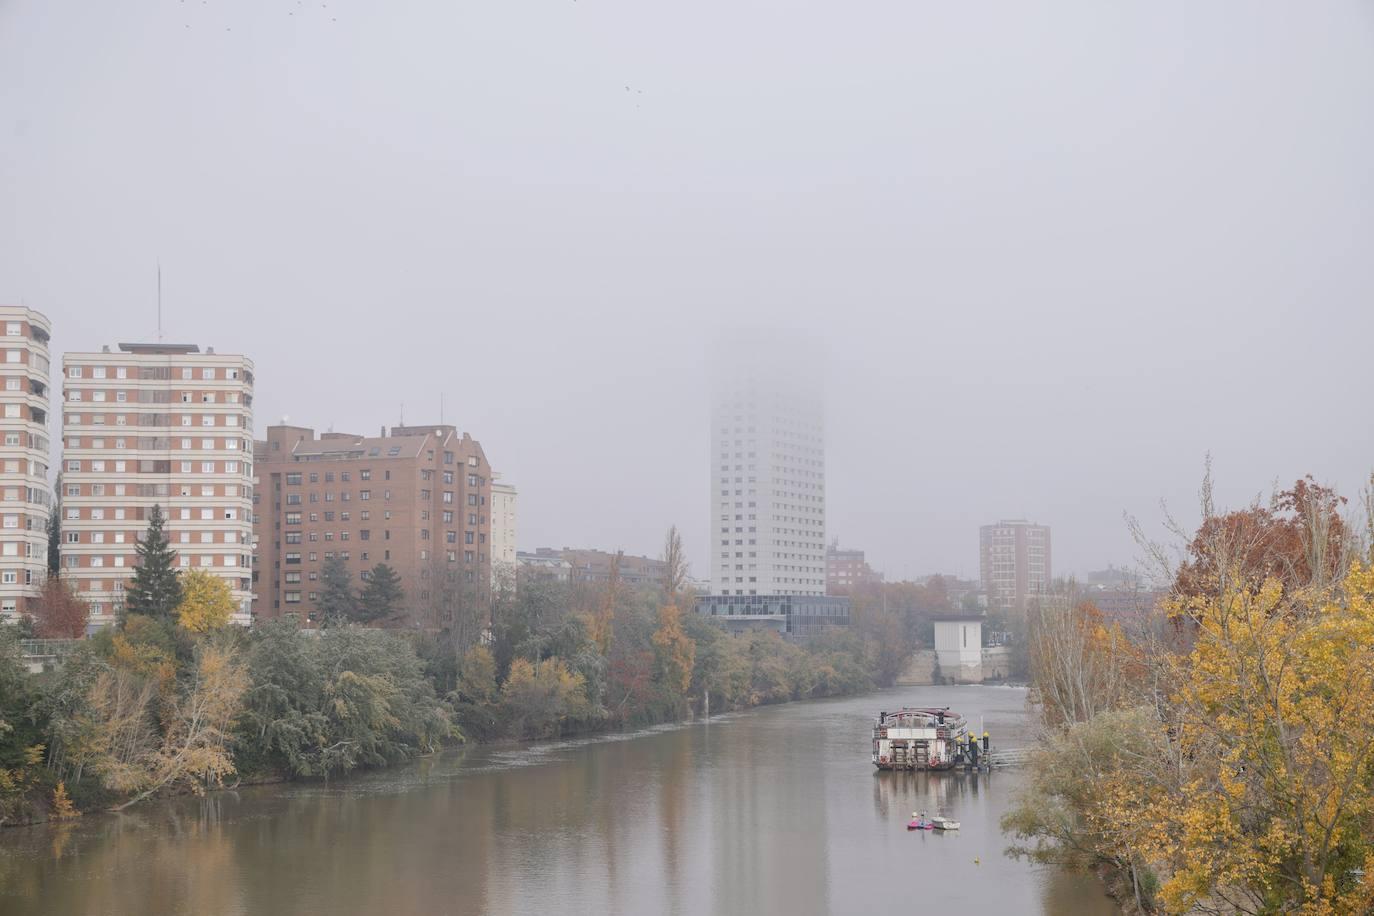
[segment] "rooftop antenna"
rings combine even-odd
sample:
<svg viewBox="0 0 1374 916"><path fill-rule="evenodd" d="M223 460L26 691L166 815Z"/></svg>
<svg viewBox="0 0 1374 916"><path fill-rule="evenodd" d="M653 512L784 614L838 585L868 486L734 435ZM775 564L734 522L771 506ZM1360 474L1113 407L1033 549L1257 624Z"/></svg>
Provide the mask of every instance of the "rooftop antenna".
<svg viewBox="0 0 1374 916"><path fill-rule="evenodd" d="M439 416L441 427L444 422L444 394L442 391L440 394L440 418Z"/></svg>
<svg viewBox="0 0 1374 916"><path fill-rule="evenodd" d="M162 277L159 257L157 261L157 338L159 343L163 341L162 318Z"/></svg>
<svg viewBox="0 0 1374 916"><path fill-rule="evenodd" d="M400 426L405 427L404 412L404 404L405 403L401 402L400 407Z"/></svg>

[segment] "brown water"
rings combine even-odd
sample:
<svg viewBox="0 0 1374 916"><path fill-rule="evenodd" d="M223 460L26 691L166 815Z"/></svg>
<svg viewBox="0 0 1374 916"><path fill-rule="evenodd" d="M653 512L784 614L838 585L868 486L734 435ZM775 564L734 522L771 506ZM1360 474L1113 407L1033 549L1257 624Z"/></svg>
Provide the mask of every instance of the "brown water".
<svg viewBox="0 0 1374 916"><path fill-rule="evenodd" d="M997 823L1021 777L1010 769L989 775L876 773L869 762L871 715L904 705L952 705L1006 746L1025 743L1024 691L1012 687L900 688L853 699L794 704L625 736L455 752L375 775L335 783L261 787L149 805L120 815L88 816L68 825L0 830L0 914L36 914L292 914L296 916L560 913L618 914L1029 913L1107 914L1117 912L1093 879L1007 859ZM962 821L959 833L906 832L910 813L923 809Z"/></svg>

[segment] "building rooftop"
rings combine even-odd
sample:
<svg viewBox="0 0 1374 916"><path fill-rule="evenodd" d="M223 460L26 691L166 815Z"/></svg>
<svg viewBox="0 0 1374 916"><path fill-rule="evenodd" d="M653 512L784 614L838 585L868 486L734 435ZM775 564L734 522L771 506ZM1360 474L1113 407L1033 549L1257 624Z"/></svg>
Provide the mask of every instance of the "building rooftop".
<svg viewBox="0 0 1374 916"><path fill-rule="evenodd" d="M142 343L119 343L120 351L137 354L172 355L196 353L200 352L197 344Z"/></svg>

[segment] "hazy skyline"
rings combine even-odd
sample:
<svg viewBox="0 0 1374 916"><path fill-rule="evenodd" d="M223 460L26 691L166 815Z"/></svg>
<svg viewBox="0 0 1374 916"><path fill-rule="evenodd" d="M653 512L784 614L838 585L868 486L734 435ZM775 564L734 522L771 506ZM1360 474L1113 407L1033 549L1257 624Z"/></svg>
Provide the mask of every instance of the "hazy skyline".
<svg viewBox="0 0 1374 916"><path fill-rule="evenodd" d="M937 570L977 576L978 525L1018 516L1052 526L1056 574L1133 561L1123 509L1156 526L1160 499L1190 521L1206 452L1213 454L1219 502L1234 506L1306 472L1354 497L1374 465L1374 434L1362 404L1374 318L1374 13L1366 3L1014 4L708 2L665 6L610 0L491 4L270 0L98 3L0 0L0 301L41 309L54 323L54 355L156 335L155 264L163 263L166 336L256 360L255 434L278 421L370 434L383 424L437 422L442 390L447 421L473 434L520 497L519 546L592 546L657 555L668 524L683 528L696 577L708 574L710 344L725 327L795 328L827 346L827 535L862 549L893 579Z"/></svg>

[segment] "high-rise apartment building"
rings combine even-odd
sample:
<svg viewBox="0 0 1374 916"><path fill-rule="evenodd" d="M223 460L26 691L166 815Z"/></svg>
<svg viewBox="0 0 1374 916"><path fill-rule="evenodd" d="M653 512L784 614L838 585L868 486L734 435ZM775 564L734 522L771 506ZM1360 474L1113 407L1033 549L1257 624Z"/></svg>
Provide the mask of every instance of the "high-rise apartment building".
<svg viewBox="0 0 1374 916"><path fill-rule="evenodd" d="M126 583L134 572L137 542L144 536L152 506L161 505L171 546L182 569L202 568L226 579L237 609L233 621L247 625L251 618L251 544L253 362L244 356L201 352L196 345L120 344L118 352L68 353L64 355L61 556L63 571L89 605L92 625L109 625L123 602Z"/></svg>
<svg viewBox="0 0 1374 916"><path fill-rule="evenodd" d="M517 491L513 485L499 481L500 473L494 473L490 491L491 576L493 589L504 581L514 588L517 566Z"/></svg>
<svg viewBox="0 0 1374 916"><path fill-rule="evenodd" d="M826 590L825 493L825 453L823 411L817 366L809 373L749 362L722 379L713 404L711 438L712 591L724 595L824 595Z"/></svg>
<svg viewBox="0 0 1374 916"><path fill-rule="evenodd" d="M386 563L399 574L404 593L402 618L387 623L425 628L443 628L471 622L483 627L489 619L491 567L491 471L480 443L451 426L399 426L375 438L332 432L317 436L314 429L276 424L255 447L259 484L255 499L254 531L258 547L255 570L256 616L266 619L292 613L319 622L323 562L335 558L343 560L356 589L364 589L370 569Z"/></svg>
<svg viewBox="0 0 1374 916"><path fill-rule="evenodd" d="M826 598L825 440L820 356L805 345L789 345L768 337L749 344L737 340L718 361L711 424L711 492L710 496L711 594L698 599L697 612L720 619L732 628L771 627L799 637L849 622L847 598Z"/></svg>
<svg viewBox="0 0 1374 916"><path fill-rule="evenodd" d="M13 621L28 611L47 573L47 525L53 502L48 482L49 441L47 431L49 403L49 343L51 328L46 316L24 307L2 306L0 312L4 333L0 374L5 379L0 396L3 447L0 451L0 556L0 621Z"/></svg>
<svg viewBox="0 0 1374 916"><path fill-rule="evenodd" d="M982 584L990 609L1024 613L1030 600L1046 593L1052 578L1050 528L1022 520L1003 520L994 525L980 527L980 569Z"/></svg>

